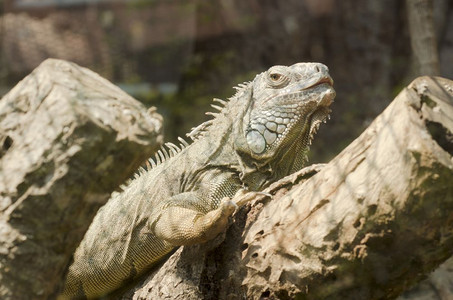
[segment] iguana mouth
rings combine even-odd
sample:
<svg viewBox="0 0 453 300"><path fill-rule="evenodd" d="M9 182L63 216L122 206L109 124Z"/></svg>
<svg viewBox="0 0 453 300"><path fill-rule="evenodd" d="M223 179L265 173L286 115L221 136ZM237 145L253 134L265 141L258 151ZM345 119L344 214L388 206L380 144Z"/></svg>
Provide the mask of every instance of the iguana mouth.
<svg viewBox="0 0 453 300"><path fill-rule="evenodd" d="M321 77L315 77L310 80L304 82L298 86L296 85L297 90L300 91L307 90L323 84L325 84L331 87L333 87L334 82L332 78L328 75L324 75Z"/></svg>
<svg viewBox="0 0 453 300"><path fill-rule="evenodd" d="M316 86L323 85L321 84L326 84L330 86L330 87L334 87L333 86L334 83L332 78L328 76L324 76L326 77L321 78L318 82L311 86L306 89L311 88L312 88Z"/></svg>

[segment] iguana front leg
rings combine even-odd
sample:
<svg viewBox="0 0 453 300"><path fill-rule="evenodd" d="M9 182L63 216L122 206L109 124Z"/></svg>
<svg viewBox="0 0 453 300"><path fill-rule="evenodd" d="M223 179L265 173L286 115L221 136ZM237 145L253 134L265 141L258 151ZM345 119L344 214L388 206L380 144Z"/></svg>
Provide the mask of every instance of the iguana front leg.
<svg viewBox="0 0 453 300"><path fill-rule="evenodd" d="M196 192L191 192L179 194L171 198L166 205L164 205L159 215L154 218L154 222L151 225L152 232L159 238L175 246L190 245L205 242L213 238L226 229L228 223L228 219L235 211L239 207L259 196L262 197L268 195L258 192L250 192L240 189L233 198L225 197L220 201L220 204L215 210L207 211L199 204L209 202L200 200Z"/></svg>

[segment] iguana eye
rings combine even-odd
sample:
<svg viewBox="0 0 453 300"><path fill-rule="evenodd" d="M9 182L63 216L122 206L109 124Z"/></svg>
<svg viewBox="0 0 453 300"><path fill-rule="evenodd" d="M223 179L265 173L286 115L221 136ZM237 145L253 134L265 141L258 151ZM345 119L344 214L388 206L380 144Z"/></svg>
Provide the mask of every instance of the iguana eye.
<svg viewBox="0 0 453 300"><path fill-rule="evenodd" d="M269 76L271 80L275 81L279 81L277 80L281 79L282 75L277 73L271 73L273 74L269 74L271 75Z"/></svg>
<svg viewBox="0 0 453 300"><path fill-rule="evenodd" d="M273 70L268 73L268 80L270 87L276 88L280 88L287 85L289 81L289 78L282 73L276 70Z"/></svg>

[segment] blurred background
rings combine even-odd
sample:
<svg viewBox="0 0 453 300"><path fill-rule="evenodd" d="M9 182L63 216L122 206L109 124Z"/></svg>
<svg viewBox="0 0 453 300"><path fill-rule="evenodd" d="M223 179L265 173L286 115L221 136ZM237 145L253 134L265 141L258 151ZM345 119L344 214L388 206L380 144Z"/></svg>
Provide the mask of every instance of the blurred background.
<svg viewBox="0 0 453 300"><path fill-rule="evenodd" d="M203 113L210 110L209 105L213 97L226 98L234 93L232 87L241 82L253 79L255 74L277 64L289 65L297 62L312 61L321 62L329 66L337 92L331 121L320 129L311 151L311 162L327 161L352 141L389 103L404 86L418 75L413 62L406 4L405 0L284 0L220 0L216 1L184 0L0 0L0 97L48 57L69 60L99 73L148 106L156 106L165 119L165 136L167 141L174 141L207 118ZM453 79L453 5L451 0L433 0L434 27L440 64L440 75Z"/></svg>

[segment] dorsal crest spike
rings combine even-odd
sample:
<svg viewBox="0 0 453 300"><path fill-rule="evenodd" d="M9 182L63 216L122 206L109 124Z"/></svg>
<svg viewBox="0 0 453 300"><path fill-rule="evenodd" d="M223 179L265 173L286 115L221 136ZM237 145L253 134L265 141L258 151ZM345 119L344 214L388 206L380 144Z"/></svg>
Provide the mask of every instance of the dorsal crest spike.
<svg viewBox="0 0 453 300"><path fill-rule="evenodd" d="M146 173L147 170L146 170L144 166L140 166L142 167L139 167L139 175L141 175L145 173Z"/></svg>
<svg viewBox="0 0 453 300"><path fill-rule="evenodd" d="M180 141L182 146L185 148L185 147L189 146L189 143L182 138L180 137L176 138L179 140L177 141Z"/></svg>
<svg viewBox="0 0 453 300"><path fill-rule="evenodd" d="M214 104L211 104L211 108L212 107L217 110L220 111L222 110L222 107L219 106Z"/></svg>
<svg viewBox="0 0 453 300"><path fill-rule="evenodd" d="M213 116L214 118L218 116L218 113L210 112L206 112L205 115Z"/></svg>
<svg viewBox="0 0 453 300"><path fill-rule="evenodd" d="M170 156L166 148L164 147L162 147L161 150L164 155L166 161L167 160L171 157Z"/></svg>
<svg viewBox="0 0 453 300"><path fill-rule="evenodd" d="M191 130L186 136L190 137L193 141L197 140L200 136L202 136L205 131L206 131L208 127L212 125L213 121L214 120L209 120L205 122L196 127L192 128Z"/></svg>
<svg viewBox="0 0 453 300"><path fill-rule="evenodd" d="M126 190L128 185L125 183L123 185L122 183L119 187L119 188L121 191L125 191ZM113 198L115 196L120 193L117 192L113 192L112 195Z"/></svg>
<svg viewBox="0 0 453 300"><path fill-rule="evenodd" d="M162 151L163 150L158 150L158 152L157 152L160 158L161 163L165 161L166 160L164 155Z"/></svg>
<svg viewBox="0 0 453 300"><path fill-rule="evenodd" d="M218 103L224 106L227 104L227 101L217 98L214 98L213 101Z"/></svg>
<svg viewBox="0 0 453 300"><path fill-rule="evenodd" d="M172 149L177 153L181 151L181 149L179 147L174 144L170 142L168 142L164 144L170 149Z"/></svg>
<svg viewBox="0 0 453 300"><path fill-rule="evenodd" d="M177 153L173 148L168 148L169 153L170 157L174 157Z"/></svg>
<svg viewBox="0 0 453 300"><path fill-rule="evenodd" d="M242 90L246 88L250 85L251 81L246 82L242 83L241 83L234 87L233 87L238 93L241 89Z"/></svg>
<svg viewBox="0 0 453 300"><path fill-rule="evenodd" d="M156 166L156 165L155 161L151 158L149 158L148 161L151 165L152 168L155 168Z"/></svg>
<svg viewBox="0 0 453 300"><path fill-rule="evenodd" d="M156 152L155 155L155 161L158 166L161 162L160 158L158 154L158 152Z"/></svg>
<svg viewBox="0 0 453 300"><path fill-rule="evenodd" d="M183 138L179 137L177 138L181 143L180 147L170 142L165 143L155 154L155 158L154 159L151 157L146 160L144 164L137 169L132 175L130 179L125 182L122 186L119 186L123 192L129 185L132 181L131 179L137 179L159 165L170 159L176 155L189 145Z"/></svg>
<svg viewBox="0 0 453 300"><path fill-rule="evenodd" d="M201 126L202 124L196 127L191 128L191 131L185 135L188 137L194 141L195 141L198 135L202 129Z"/></svg>

